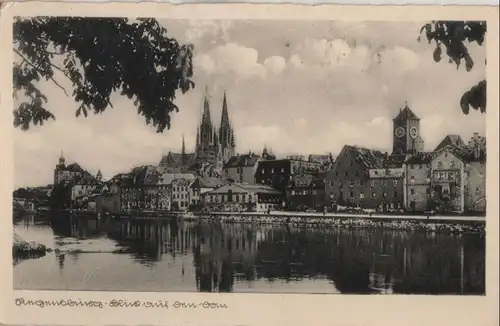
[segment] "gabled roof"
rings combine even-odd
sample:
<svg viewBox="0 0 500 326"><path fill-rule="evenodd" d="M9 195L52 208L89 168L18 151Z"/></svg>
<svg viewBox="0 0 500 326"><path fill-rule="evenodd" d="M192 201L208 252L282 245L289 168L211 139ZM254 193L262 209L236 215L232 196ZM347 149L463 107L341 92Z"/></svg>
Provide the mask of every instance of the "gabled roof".
<svg viewBox="0 0 500 326"><path fill-rule="evenodd" d="M335 163L336 163L334 167L341 162L341 157L346 154L350 153L353 158L358 162L362 164L366 169L371 169L382 168L385 158L386 160L386 155L380 151L359 147L357 146L345 145L342 150Z"/></svg>
<svg viewBox="0 0 500 326"><path fill-rule="evenodd" d="M399 113L393 120L394 121L399 121L416 120L420 120L410 108L406 105L405 108L401 109Z"/></svg>
<svg viewBox="0 0 500 326"><path fill-rule="evenodd" d="M458 158L465 162L479 162L477 161L484 162L486 159L486 151L482 150L477 151L473 148L468 146L462 146L448 145L438 150L433 153L433 157L437 156L441 153L445 151L450 152Z"/></svg>
<svg viewBox="0 0 500 326"><path fill-rule="evenodd" d="M406 159L405 164L430 164L432 160L433 156L433 152L420 152L411 155Z"/></svg>
<svg viewBox="0 0 500 326"><path fill-rule="evenodd" d="M460 136L461 135L451 134L449 135L447 135L439 144L435 149L434 151L437 151L444 147L449 145L453 145L461 147L465 146L465 144Z"/></svg>
<svg viewBox="0 0 500 326"><path fill-rule="evenodd" d="M238 155L231 157L228 161L224 166L225 170L226 168L237 167L241 167L254 166L260 158L258 155L252 154L245 154L243 155Z"/></svg>

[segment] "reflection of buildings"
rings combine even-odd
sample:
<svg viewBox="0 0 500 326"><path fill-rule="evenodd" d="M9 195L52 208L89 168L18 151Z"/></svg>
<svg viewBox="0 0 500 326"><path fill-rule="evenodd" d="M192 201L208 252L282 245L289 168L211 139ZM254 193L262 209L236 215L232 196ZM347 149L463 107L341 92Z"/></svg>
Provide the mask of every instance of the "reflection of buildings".
<svg viewBox="0 0 500 326"><path fill-rule="evenodd" d="M122 254L129 255L137 262L153 264L166 256L186 262L193 259L193 269L188 268L185 277L195 279L199 291L229 292L241 281L270 281L271 286L278 288L288 281L295 280L306 282L310 279L325 278L332 281L332 289L326 292L338 291L342 293L370 293L376 291L400 293L427 294L435 293L448 294L466 293L485 294L485 238L475 235L465 235L461 237L420 233L369 229L359 230L314 228L300 229L287 228L283 226L194 222L138 219L118 220L103 218L99 221L77 217L61 216L51 224L55 234L65 237L86 238L105 234L125 250ZM163 263L157 272L168 273L170 264ZM29 220L29 227L41 227L33 220Z"/></svg>

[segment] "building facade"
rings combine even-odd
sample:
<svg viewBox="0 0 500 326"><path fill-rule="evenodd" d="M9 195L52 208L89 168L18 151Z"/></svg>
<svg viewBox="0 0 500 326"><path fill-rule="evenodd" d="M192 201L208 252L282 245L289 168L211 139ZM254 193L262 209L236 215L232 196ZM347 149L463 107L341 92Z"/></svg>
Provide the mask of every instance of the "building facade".
<svg viewBox="0 0 500 326"><path fill-rule="evenodd" d="M260 160L260 156L250 153L249 154L237 155L230 158L226 163L223 168L225 177L233 182L253 184L255 183L255 172L257 168L257 164Z"/></svg>
<svg viewBox="0 0 500 326"><path fill-rule="evenodd" d="M404 165L405 174L404 185L404 206L408 212L423 212L431 210L431 172L432 152L422 152L411 156L407 159Z"/></svg>
<svg viewBox="0 0 500 326"><path fill-rule="evenodd" d="M231 183L208 192L201 194L203 208L213 211L233 211L237 212L244 211L254 211L263 212L271 210L276 210L280 209L282 201L282 193L268 186L262 185L254 185L235 183Z"/></svg>
<svg viewBox="0 0 500 326"><path fill-rule="evenodd" d="M324 174L318 174L301 174L293 176L290 182L288 183L286 191L286 203L288 209L302 211L310 209L313 209L317 211L322 211L325 204L325 195Z"/></svg>
<svg viewBox="0 0 500 326"><path fill-rule="evenodd" d="M378 194L384 191L375 188L382 185L382 181L374 180L373 187L371 187L369 170L372 169L382 169L386 155L382 152L359 147L346 145L342 149L334 163L332 169L326 173L325 184L325 192L327 200L327 205L331 208L338 206L373 208L377 207L379 203L371 192Z"/></svg>

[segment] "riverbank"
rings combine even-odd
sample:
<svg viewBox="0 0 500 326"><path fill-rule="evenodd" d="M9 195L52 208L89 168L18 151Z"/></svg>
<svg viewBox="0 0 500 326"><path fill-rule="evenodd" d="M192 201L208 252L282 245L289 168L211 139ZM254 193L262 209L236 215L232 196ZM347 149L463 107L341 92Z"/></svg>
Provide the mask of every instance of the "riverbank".
<svg viewBox="0 0 500 326"><path fill-rule="evenodd" d="M396 230L433 232L457 234L466 233L485 233L485 217L471 216L433 216L413 215L349 214L288 212L272 212L269 214L261 212L215 212L205 213L183 212L169 212L159 218L164 217L176 218L187 221L206 221L210 222L217 221L228 223L268 224L285 225L293 227L332 227L355 228L380 228ZM152 217L142 216L129 216L135 219L149 219Z"/></svg>

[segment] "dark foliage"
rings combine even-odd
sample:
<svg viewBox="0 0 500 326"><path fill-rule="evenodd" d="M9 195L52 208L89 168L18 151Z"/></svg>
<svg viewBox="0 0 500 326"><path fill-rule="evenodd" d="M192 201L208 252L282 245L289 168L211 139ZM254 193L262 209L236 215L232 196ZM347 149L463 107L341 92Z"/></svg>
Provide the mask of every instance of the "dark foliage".
<svg viewBox="0 0 500 326"><path fill-rule="evenodd" d="M56 118L48 107L48 99L37 87L38 82L49 80L67 92L54 77L56 69L71 81L73 89L72 96L79 106L75 113L77 117L82 114L86 117L90 110L97 114L112 106L110 96L115 92L119 92L133 101L140 115L144 116L147 124L151 124L160 132L170 127L170 114L178 109L174 102L177 89L184 93L194 87L192 60L194 45L181 45L173 38L167 37L167 31L154 19L138 19L135 23L123 18L36 17L26 18L16 17L14 24L14 51L18 59L13 68L14 96L19 92L23 92L27 100L14 109L14 126L26 130L32 125L42 125L44 121Z"/></svg>
<svg viewBox="0 0 500 326"><path fill-rule="evenodd" d="M475 64L469 53L467 45L474 42L481 46L483 45L487 29L485 21L434 21L423 26L420 31L420 35L424 34L430 44L433 43L436 45L433 55L435 62L440 62L442 58L443 50L448 58L449 63L455 63L458 70L463 60L467 71L471 70ZM482 80L475 86L465 92L460 101L460 106L464 114L469 114L470 108L478 110L482 113L486 113L486 80Z"/></svg>

